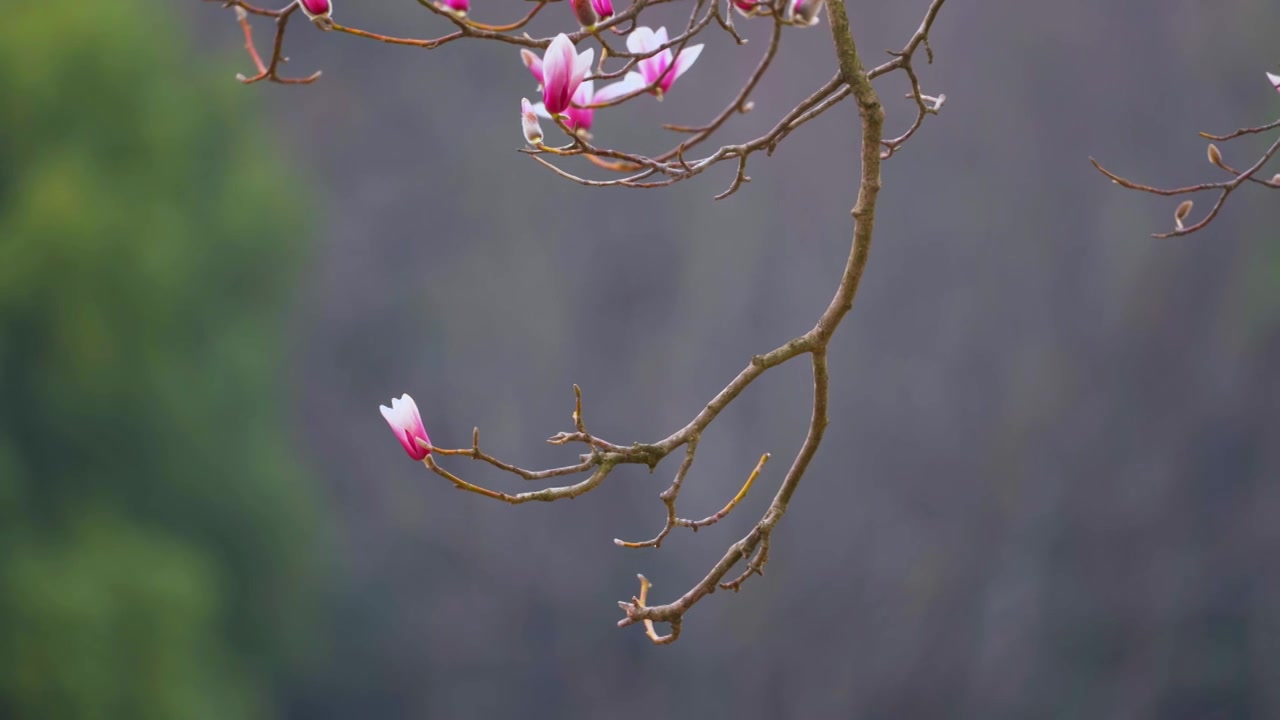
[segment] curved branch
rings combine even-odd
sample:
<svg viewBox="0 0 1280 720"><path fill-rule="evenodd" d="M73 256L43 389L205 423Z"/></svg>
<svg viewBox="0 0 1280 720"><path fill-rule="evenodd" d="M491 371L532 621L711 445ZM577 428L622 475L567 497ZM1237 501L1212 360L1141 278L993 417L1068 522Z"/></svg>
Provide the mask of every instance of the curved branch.
<svg viewBox="0 0 1280 720"><path fill-rule="evenodd" d="M703 580L673 602L654 606L634 600L618 604L627 616L618 622L621 627L637 622L668 622L672 630L667 636L648 635L655 644L673 643L679 636L684 614L704 597L721 587L736 590L750 574L760 573L767 558L767 540L782 517L820 445L829 422L828 408L829 380L826 352L831 337L852 307L869 256L879 189L884 113L879 97L862 65L850 28L843 0L829 0L827 7L842 78L857 100L862 123L860 180L857 200L852 212L856 222L852 247L836 293L812 330L778 350L811 353L814 387L810 425L804 441L767 511L749 533L730 547ZM704 412L713 417L733 396L725 398L733 383L719 397ZM732 581L721 582L741 560L748 560L748 571ZM734 380L743 386L756 376L748 372L757 366L754 362ZM670 439L677 439L685 431L697 432L706 425L697 419Z"/></svg>

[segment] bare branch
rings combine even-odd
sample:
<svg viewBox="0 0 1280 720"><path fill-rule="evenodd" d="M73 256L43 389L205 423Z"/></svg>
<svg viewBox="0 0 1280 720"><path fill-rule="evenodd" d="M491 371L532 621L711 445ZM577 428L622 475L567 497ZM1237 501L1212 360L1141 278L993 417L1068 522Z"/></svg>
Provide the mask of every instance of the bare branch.
<svg viewBox="0 0 1280 720"><path fill-rule="evenodd" d="M1258 160L1243 171L1237 171L1223 161L1221 153L1214 145L1210 155L1210 162L1232 174L1231 180L1204 183L1176 188L1160 188L1130 181L1106 169L1094 158L1089 159L1095 168L1114 183L1129 189L1161 196L1177 196L1209 191L1218 191L1218 196L1206 215L1199 221L1188 225L1184 221L1192 206L1185 203L1179 205L1174 215L1175 229L1167 232L1151 234L1153 238L1163 239L1191 234L1204 228L1218 216L1229 196L1247 181L1272 189L1280 189L1280 174L1267 181L1255 177L1280 149L1280 135ZM1280 119L1267 125L1242 129L1226 135L1218 136L1200 133L1205 137L1220 141L1225 141L1245 135L1280 128Z"/></svg>
<svg viewBox="0 0 1280 720"><path fill-rule="evenodd" d="M696 532L700 528L712 525L727 516L745 497L770 457L770 453L764 453L739 491L728 503L724 508L708 517L698 520L675 519L677 525L690 528Z"/></svg>

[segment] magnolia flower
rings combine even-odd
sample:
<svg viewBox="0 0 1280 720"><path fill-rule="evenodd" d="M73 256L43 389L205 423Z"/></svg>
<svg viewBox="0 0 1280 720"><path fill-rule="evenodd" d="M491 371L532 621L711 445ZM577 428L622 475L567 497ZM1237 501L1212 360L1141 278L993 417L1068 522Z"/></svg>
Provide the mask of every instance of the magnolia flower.
<svg viewBox="0 0 1280 720"><path fill-rule="evenodd" d="M595 109L592 105L602 104L644 88L644 83L640 76L633 73L622 80L604 87L598 92L594 92L594 82L588 79L582 83L572 99L570 106L561 114L567 126L574 131L589 131L592 127ZM548 118L552 116L543 103L537 103L531 107L537 115Z"/></svg>
<svg viewBox="0 0 1280 720"><path fill-rule="evenodd" d="M469 0L440 0L437 5L447 9L458 15L465 16L469 10Z"/></svg>
<svg viewBox="0 0 1280 720"><path fill-rule="evenodd" d="M535 71L526 58L526 64L537 78L540 73L543 87L543 100L547 111L553 114L563 113L569 106L591 66L594 55L594 49L590 49L578 54L569 38L563 32L554 38L544 54L539 71Z"/></svg>
<svg viewBox="0 0 1280 720"><path fill-rule="evenodd" d="M309 19L313 19L317 17L327 17L330 15L332 8L330 0L298 0L298 5L302 9L303 13L307 15Z"/></svg>
<svg viewBox="0 0 1280 720"><path fill-rule="evenodd" d="M1272 74L1274 73L1267 72L1266 75L1268 79L1273 86L1277 91L1280 91L1280 75Z"/></svg>
<svg viewBox="0 0 1280 720"><path fill-rule="evenodd" d="M521 105L521 111L522 129L525 140L531 147L537 147L541 145L544 138L537 115L533 106L527 98L522 98Z"/></svg>
<svg viewBox="0 0 1280 720"><path fill-rule="evenodd" d="M703 47L701 44L684 48L673 61L671 49L667 48L655 53L657 49L668 43L668 36L665 27L660 27L656 32L645 26L634 28L627 38L627 47L630 52L652 56L638 61L637 66L644 85L651 86L657 82L654 93L660 97L669 91L675 80L691 67L700 54Z"/></svg>
<svg viewBox="0 0 1280 720"><path fill-rule="evenodd" d="M612 16L613 14L612 0L570 0L569 4L582 27L592 27L599 22Z"/></svg>
<svg viewBox="0 0 1280 720"><path fill-rule="evenodd" d="M769 4L768 0L732 0L733 5L738 12L745 17L752 17L762 13L769 8Z"/></svg>
<svg viewBox="0 0 1280 720"><path fill-rule="evenodd" d="M420 446L417 441L421 440L430 443L415 402L409 395L405 394L399 399L392 398L392 407L380 406L381 412L409 456L415 460L421 461L430 454L428 450Z"/></svg>
<svg viewBox="0 0 1280 720"><path fill-rule="evenodd" d="M813 26L819 21L819 15L824 6L824 0L788 0L788 21L794 25Z"/></svg>

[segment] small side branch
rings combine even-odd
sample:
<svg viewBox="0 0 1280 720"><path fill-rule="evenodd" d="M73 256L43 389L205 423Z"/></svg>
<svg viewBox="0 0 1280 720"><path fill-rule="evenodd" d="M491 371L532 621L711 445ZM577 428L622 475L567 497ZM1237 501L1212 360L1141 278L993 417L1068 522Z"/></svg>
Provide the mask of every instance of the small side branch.
<svg viewBox="0 0 1280 720"><path fill-rule="evenodd" d="M315 82L323 74L319 70L307 77L284 77L279 74L280 65L288 59L283 56L283 44L287 26L290 18L298 6L292 3L282 10L276 11L265 10L240 3L234 3L234 12L244 34L246 49L257 70L256 74L250 77L238 74L236 79L245 84L251 84L264 80L281 84L309 84ZM269 62L264 62L255 45L248 16L251 13L274 18L276 28L271 56Z"/></svg>
<svg viewBox="0 0 1280 720"><path fill-rule="evenodd" d="M696 532L700 528L714 524L725 517L744 499L770 457L770 453L764 453L738 493L730 500L726 506L719 511L701 520L676 519L676 524L682 527L687 527Z"/></svg>
<svg viewBox="0 0 1280 720"><path fill-rule="evenodd" d="M623 462L622 458L609 455L601 457L596 470L591 476L581 482L566 486L546 488L540 490L514 494L510 494L492 490L467 482L439 466L431 455L427 455L423 462L428 469L450 481L459 489L515 505L533 501L542 502L552 502L564 499L573 499L599 487L618 463Z"/></svg>
<svg viewBox="0 0 1280 720"><path fill-rule="evenodd" d="M1153 238L1162 239L1192 234L1208 226L1219 214L1230 196L1247 181L1271 189L1280 189L1280 173L1268 179L1256 177L1280 149L1280 135L1253 165L1238 171L1224 160L1221 150L1215 145L1208 145L1208 162L1232 175L1230 179L1218 182L1209 182L1175 188L1162 188L1138 183L1120 176L1105 168L1095 158L1090 158L1091 165L1114 183L1124 188L1161 196L1177 196L1216 191L1217 196L1209 211L1199 221L1188 224L1186 219L1193 208L1192 200L1185 200L1178 205L1173 214L1174 226L1172 231L1151 234ZM1200 134L1204 137L1222 142L1234 139L1244 135L1265 132L1280 128L1280 120L1265 125L1242 129L1223 135Z"/></svg>

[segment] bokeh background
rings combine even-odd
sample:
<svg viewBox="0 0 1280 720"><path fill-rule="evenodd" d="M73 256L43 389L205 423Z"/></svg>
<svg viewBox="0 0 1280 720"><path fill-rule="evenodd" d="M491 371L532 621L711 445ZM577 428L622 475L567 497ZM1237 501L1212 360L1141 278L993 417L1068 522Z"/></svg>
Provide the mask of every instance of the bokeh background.
<svg viewBox="0 0 1280 720"><path fill-rule="evenodd" d="M290 73L325 72L314 87L239 86L233 74L252 71L232 14L211 2L44 2L7 6L0 84L0 718L292 718L1266 718L1280 715L1280 197L1246 187L1205 233L1161 242L1146 235L1170 227L1173 201L1123 192L1090 169L1089 155L1136 179L1175 185L1215 177L1197 133L1263 123L1280 113L1262 71L1276 68L1280 14L1265 0L1170 0L948 3L932 35L938 63L921 69L926 91L947 93L946 109L885 167L876 243L857 305L831 347L832 428L774 541L767 574L693 609L677 645L655 649L637 628L613 628L642 571L663 601L687 589L760 514L806 427L809 379L803 362L770 371L707 431L681 501L692 517L718 509L764 450L776 460L736 515L703 533L675 533L661 550L620 550L611 539L650 537L662 524L661 491L677 464L619 469L599 491L570 503L512 508L455 491L405 458L377 411L393 394L412 393L437 444L464 447L478 425L489 450L528 467L564 464L575 452L542 441L570 425L573 382L583 386L589 427L617 443L660 438L687 421L750 357L807 329L830 298L849 242L857 166L856 109L847 102L792 136L735 197L714 203L732 167L662 191L590 190L556 179L522 156L515 101L535 90L513 47L465 42L427 53L292 27ZM705 121L731 97L761 50L765 26L740 22L752 43L736 49L720 33L668 98L597 113L598 140L654 152L671 142L658 123ZM725 139L750 139L834 72L827 25L787 31L776 67ZM869 59L904 43L927 2L851 2L857 37ZM429 36L446 28L413 2L340 3L344 23L393 34ZM882 82L892 132L911 119L900 79ZM474 480L511 490L524 488L467 460L447 464ZM476 19L505 22L527 4L475 0ZM1248 164L1268 140L1248 137L1225 148L1229 163ZM534 32L569 27L568 8L549 7ZM674 27L686 13L679 6L650 12Z"/></svg>

